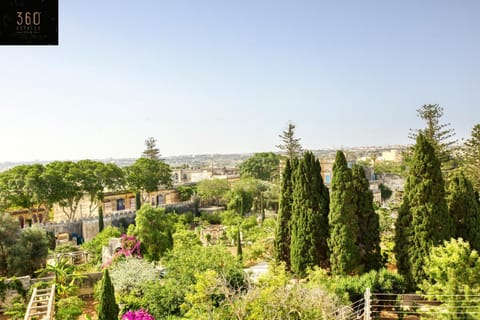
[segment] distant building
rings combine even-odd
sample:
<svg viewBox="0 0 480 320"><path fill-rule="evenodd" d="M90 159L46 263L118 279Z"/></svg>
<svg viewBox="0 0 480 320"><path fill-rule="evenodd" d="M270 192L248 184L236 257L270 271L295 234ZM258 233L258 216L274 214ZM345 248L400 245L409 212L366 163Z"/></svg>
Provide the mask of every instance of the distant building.
<svg viewBox="0 0 480 320"><path fill-rule="evenodd" d="M175 185L182 184L195 183L199 182L203 180L218 179L226 179L230 180L239 177L237 170L227 169L228 168L216 169L190 169L181 168L179 169L172 169L172 180Z"/></svg>
<svg viewBox="0 0 480 320"><path fill-rule="evenodd" d="M400 162L402 161L402 151L397 149L393 149L389 151L383 151L380 159L379 160L387 161Z"/></svg>
<svg viewBox="0 0 480 320"><path fill-rule="evenodd" d="M44 210L46 209L42 207L38 209L27 210L29 209L24 209L6 210L14 219L18 220L19 224L21 228L27 227L33 225L31 224L44 223L48 218L48 213Z"/></svg>

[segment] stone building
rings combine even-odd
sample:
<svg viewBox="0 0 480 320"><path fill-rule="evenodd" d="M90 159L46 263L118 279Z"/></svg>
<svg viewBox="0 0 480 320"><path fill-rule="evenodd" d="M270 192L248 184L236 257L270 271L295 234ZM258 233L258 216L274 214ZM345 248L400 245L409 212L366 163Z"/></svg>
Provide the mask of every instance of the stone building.
<svg viewBox="0 0 480 320"><path fill-rule="evenodd" d="M127 191L118 191L116 192L109 192L105 194L103 202L101 204L103 208L103 213L106 218L113 213L127 210L134 211L136 207L135 193ZM67 208L63 208L56 204L53 208L53 221L56 222L81 219L98 216L98 204L92 204L88 196L84 196L79 203L78 207L74 214ZM143 195L142 203L148 203L154 207L177 203L180 201L179 196L177 191L172 189L165 189Z"/></svg>
<svg viewBox="0 0 480 320"><path fill-rule="evenodd" d="M37 223L42 223L46 222L48 218L48 214L45 209L42 207L38 209L32 209L30 210L26 209L6 210L14 219L18 220L19 224L21 228L27 227Z"/></svg>

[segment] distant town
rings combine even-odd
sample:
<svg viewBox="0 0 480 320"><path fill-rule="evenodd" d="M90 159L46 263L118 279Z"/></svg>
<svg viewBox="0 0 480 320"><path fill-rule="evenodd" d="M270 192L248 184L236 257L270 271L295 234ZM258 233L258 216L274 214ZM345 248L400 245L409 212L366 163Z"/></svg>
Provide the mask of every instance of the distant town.
<svg viewBox="0 0 480 320"><path fill-rule="evenodd" d="M216 154L206 154L169 156L163 157L164 161L173 168L179 168L183 167L195 169L210 168L236 168L243 161L254 155L253 151L252 153ZM338 148L344 151L350 160L364 160L373 154L378 155L378 160L394 161L393 157L400 153L408 147L407 145L397 145L373 146L369 146ZM55 159L50 160L44 160L19 162L0 162L0 172L7 170L21 164L47 164ZM104 159L90 159L107 163L113 163L121 167L129 166L135 162L136 158L108 158ZM310 150L318 157L324 159L334 159L337 149L324 149Z"/></svg>

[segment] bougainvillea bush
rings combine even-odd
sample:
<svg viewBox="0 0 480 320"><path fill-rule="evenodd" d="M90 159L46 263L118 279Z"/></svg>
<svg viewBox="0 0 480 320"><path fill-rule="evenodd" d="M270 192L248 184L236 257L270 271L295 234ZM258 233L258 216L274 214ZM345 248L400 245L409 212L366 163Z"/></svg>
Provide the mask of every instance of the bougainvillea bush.
<svg viewBox="0 0 480 320"><path fill-rule="evenodd" d="M110 267L114 262L122 258L132 257L139 258L143 258L140 252L141 241L136 238L135 236L131 236L123 234L121 237L121 248L118 249L109 261L107 261L102 264L102 268Z"/></svg>
<svg viewBox="0 0 480 320"><path fill-rule="evenodd" d="M124 314L121 319L124 320L155 320L155 318L146 311L142 309L135 311L129 311Z"/></svg>

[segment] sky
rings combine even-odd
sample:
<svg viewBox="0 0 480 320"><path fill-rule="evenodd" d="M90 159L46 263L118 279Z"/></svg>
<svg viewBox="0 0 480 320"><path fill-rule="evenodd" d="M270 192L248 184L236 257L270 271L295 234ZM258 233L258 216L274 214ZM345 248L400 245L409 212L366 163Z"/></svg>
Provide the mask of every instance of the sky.
<svg viewBox="0 0 480 320"><path fill-rule="evenodd" d="M331 1L250 1L198 0L152 1L87 0L81 1L59 0L59 46L0 46L0 161L66 160L138 157L144 149L145 138L154 137L163 156L194 154L276 151L280 140L278 136L291 120L296 126L296 133L306 149L334 148L412 143L408 138L409 129L424 127L415 110L424 104L438 104L445 109L443 121L455 129L457 138L468 138L474 125L480 122L480 2L475 0Z"/></svg>

